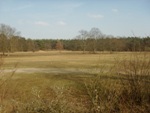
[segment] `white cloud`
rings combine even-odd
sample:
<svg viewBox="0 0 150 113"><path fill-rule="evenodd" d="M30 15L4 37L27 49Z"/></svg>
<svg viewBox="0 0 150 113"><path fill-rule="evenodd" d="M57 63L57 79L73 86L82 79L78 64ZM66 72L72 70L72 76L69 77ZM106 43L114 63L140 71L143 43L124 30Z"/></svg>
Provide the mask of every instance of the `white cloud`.
<svg viewBox="0 0 150 113"><path fill-rule="evenodd" d="M105 17L104 16L100 14L89 14L87 15L91 18L97 19L101 19Z"/></svg>
<svg viewBox="0 0 150 113"><path fill-rule="evenodd" d="M38 21L34 22L35 25L44 26L48 26L50 25L46 22L42 21Z"/></svg>
<svg viewBox="0 0 150 113"><path fill-rule="evenodd" d="M57 24L61 26L65 26L66 24L66 22L62 21L58 21Z"/></svg>
<svg viewBox="0 0 150 113"><path fill-rule="evenodd" d="M112 9L112 12L116 13L120 11L117 9Z"/></svg>

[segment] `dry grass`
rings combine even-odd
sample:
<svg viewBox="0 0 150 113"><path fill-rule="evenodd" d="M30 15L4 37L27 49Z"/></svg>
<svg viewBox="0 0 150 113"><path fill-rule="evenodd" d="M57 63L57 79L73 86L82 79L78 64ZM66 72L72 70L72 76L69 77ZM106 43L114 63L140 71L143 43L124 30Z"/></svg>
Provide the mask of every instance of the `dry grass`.
<svg viewBox="0 0 150 113"><path fill-rule="evenodd" d="M22 73L4 73L4 75L0 80L0 84L4 84L0 86L0 112L3 113L59 113L89 113L87 112L94 113L124 113L133 112L137 113L148 112L150 107L149 90L149 69L150 71L149 64L150 53L147 53L146 57L139 53L134 53L135 57L131 57L131 53L118 53L110 54L106 53L92 54L84 54L73 52L63 51L61 53L53 51L51 52L25 53L15 53L5 58L4 64L1 60L1 67L10 68L14 68L15 63L19 63L17 68L23 67L32 68L72 68L87 69L92 70L91 74L84 73L66 73L62 74L58 73L28 73L30 74ZM1 69L1 74L3 73Z"/></svg>
<svg viewBox="0 0 150 113"><path fill-rule="evenodd" d="M94 113L113 113L111 112L120 113L149 113L150 109L150 88L149 90L150 84L150 59L149 55L146 55L142 53L138 53L136 54L132 54L129 58L129 56L125 58L125 57L120 59L120 60L115 61L116 63L113 69L111 69L108 73L102 70L101 73L98 74L93 77L89 80L88 78L86 82L85 81L86 91L89 97L90 102L90 106L91 105L89 110ZM113 79L115 80L113 82L112 78Z"/></svg>
<svg viewBox="0 0 150 113"><path fill-rule="evenodd" d="M57 51L53 51L51 52L39 52L31 53L33 52L23 53L15 53L10 55L10 57L6 57L5 60L5 67L8 68L13 67L15 63L19 63L18 67L25 67L29 68L29 67L48 68L52 67L61 68L75 67L76 68L91 68L95 66L96 64L101 65L110 65L114 64L114 58L118 58L123 57L127 54L127 55L131 53L119 53L111 54L107 53L91 54L84 54L77 52L71 52L63 51L60 53Z"/></svg>

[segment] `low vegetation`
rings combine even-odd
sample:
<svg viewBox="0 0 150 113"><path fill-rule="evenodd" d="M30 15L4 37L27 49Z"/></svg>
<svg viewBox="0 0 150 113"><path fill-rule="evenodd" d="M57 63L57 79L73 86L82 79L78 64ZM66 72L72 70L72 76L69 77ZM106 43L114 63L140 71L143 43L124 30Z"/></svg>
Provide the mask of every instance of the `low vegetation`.
<svg viewBox="0 0 150 113"><path fill-rule="evenodd" d="M150 109L150 89L149 91L150 83L150 60L148 56L142 54L142 55L137 53L137 54L130 57L130 60L129 58L125 58L116 61L115 67L111 72L111 74L105 73L100 73L98 74L94 77L86 82L86 86L87 92L91 101L91 112L104 113L110 113L114 112L115 113L131 113L129 112L136 113L148 113Z"/></svg>
<svg viewBox="0 0 150 113"><path fill-rule="evenodd" d="M82 54L78 52L77 53L73 52L63 51L61 53L56 51L57 52L49 52L27 53L18 53L10 54L10 56L5 58L4 61L1 57L0 65L1 69L0 74L0 112L3 113L64 113L71 113L69 112L78 113L120 113L148 113L150 110L150 89L149 91L150 83L150 60L149 53L117 53L111 54L107 53L93 54ZM40 73L36 72L32 73L15 73L16 70L20 68L35 68L39 69L44 68L56 68L60 70L65 67L66 69L75 68L78 72L79 68L81 71L78 73L50 73ZM12 72L4 72L8 69L12 69ZM20 58L22 62L18 62ZM15 66L17 63L17 67Z"/></svg>

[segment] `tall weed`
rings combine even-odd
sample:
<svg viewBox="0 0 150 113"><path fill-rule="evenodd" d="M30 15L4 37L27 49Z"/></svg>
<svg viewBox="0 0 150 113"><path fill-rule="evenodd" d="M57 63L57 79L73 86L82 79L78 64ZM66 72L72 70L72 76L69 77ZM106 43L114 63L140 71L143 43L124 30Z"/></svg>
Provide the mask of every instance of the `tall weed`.
<svg viewBox="0 0 150 113"><path fill-rule="evenodd" d="M131 113L129 112L136 113L148 113L150 110L150 88L149 90L150 84L150 58L147 54L143 53L135 53L129 57L115 60L115 65L111 71L105 74L105 70L100 71L100 73L96 75L85 81L85 86L87 94L89 98L89 105L90 103L89 111L92 113ZM103 68L102 68L98 70L105 69Z"/></svg>
<svg viewBox="0 0 150 113"><path fill-rule="evenodd" d="M141 112L143 112L148 113L150 110L150 88L149 90L150 84L150 58L147 54L139 53L135 53L137 54L133 54L130 58L125 58L121 60L117 63L117 74L122 77L121 81L121 85L122 85L120 96L119 94L120 103L123 109L125 108L131 111L136 113Z"/></svg>

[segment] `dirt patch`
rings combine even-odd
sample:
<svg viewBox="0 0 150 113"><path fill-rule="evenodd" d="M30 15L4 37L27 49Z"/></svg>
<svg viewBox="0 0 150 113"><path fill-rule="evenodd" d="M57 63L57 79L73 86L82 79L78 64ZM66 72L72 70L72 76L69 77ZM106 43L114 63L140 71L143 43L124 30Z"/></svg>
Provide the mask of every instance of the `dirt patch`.
<svg viewBox="0 0 150 113"><path fill-rule="evenodd" d="M1 70L6 73L13 72L15 71L15 73L86 73L90 71L88 69L84 69L70 68L20 68L16 69L7 69Z"/></svg>

